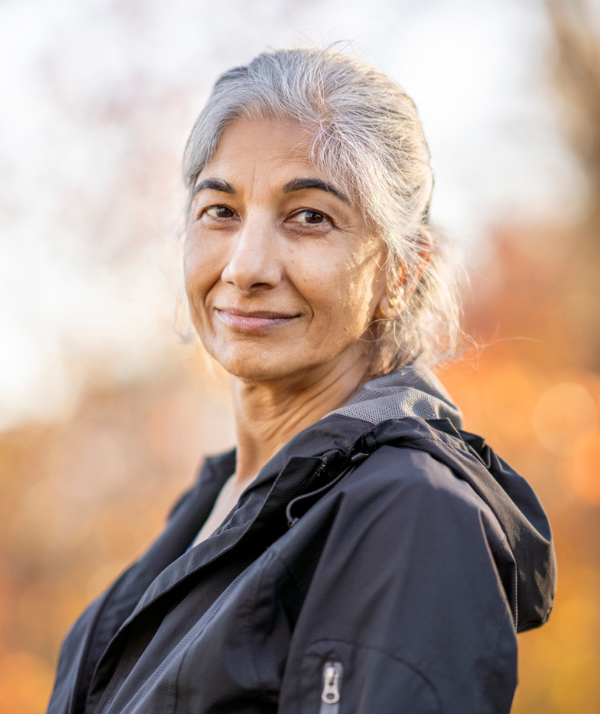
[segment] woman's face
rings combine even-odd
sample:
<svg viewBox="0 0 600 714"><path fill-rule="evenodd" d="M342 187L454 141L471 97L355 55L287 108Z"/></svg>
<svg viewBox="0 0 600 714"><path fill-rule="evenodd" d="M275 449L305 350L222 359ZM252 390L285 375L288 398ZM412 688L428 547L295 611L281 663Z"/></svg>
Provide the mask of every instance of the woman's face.
<svg viewBox="0 0 600 714"><path fill-rule="evenodd" d="M297 124L281 120L233 120L222 135L214 157L198 177L186 241L184 264L186 287L193 323L208 352L231 374L245 380L258 381L302 376L352 360L367 360L366 333L377 308L386 294L383 268L386 253L383 241L367 228L359 210L352 207L340 189L322 176L309 161L307 136Z"/></svg>

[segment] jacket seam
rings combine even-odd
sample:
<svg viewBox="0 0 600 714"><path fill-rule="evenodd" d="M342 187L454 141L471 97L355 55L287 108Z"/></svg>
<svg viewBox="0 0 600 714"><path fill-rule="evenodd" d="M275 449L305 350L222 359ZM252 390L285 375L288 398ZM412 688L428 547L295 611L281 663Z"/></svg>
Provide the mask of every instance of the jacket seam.
<svg viewBox="0 0 600 714"><path fill-rule="evenodd" d="M252 656L252 634L253 630L251 621L253 615L256 611L257 599L263 583L268 567L275 555L273 551L269 551L268 558L261 569L260 575L257 579L255 590L252 597L247 600L245 638L249 653L251 653L250 660L252 662L253 672L258 689L263 693L266 689L264 682L260 679L259 670L256 658Z"/></svg>
<svg viewBox="0 0 600 714"><path fill-rule="evenodd" d="M469 449L467 444L463 446L459 441L455 439L458 443L454 444L454 443L449 444L441 438L434 436L428 436L422 435L422 436L413 437L412 441L415 442L424 441L422 440L430 441L436 444L463 451L469 455L473 455ZM409 449L410 447L408 444L407 446ZM399 447L401 449L403 445Z"/></svg>
<svg viewBox="0 0 600 714"><path fill-rule="evenodd" d="M478 711L482 711L484 710L479 708L479 705L485 703L485 697L483 696L487 689L489 680L491 675L491 663L495 661L495 657L501 637L503 620L501 618L498 623L495 641L491 657L490 655L489 662L483 680L483 685L479 693L478 699ZM513 627L512 630L516 636L516 632ZM512 622L512 615L511 617L511 624Z"/></svg>

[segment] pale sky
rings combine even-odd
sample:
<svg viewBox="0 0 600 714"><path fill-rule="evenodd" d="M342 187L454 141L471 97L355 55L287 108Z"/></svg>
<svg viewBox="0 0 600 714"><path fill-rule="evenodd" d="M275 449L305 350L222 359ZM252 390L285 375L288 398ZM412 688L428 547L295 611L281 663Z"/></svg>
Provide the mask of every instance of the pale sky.
<svg viewBox="0 0 600 714"><path fill-rule="evenodd" d="M183 196L179 175L180 158L187 134L217 74L272 46L345 42L344 48L388 72L405 87L417 103L432 153L436 178L433 217L450 233L472 265L485 251L489 228L497 223L566 216L577 208L580 177L561 141L549 87L548 29L540 0L232 0L113 0L4 0L0 6L0 262L0 429L31 419L53 418L75 403L91 363L122 380L159 372L183 357L172 325L176 299L181 287L178 250Z"/></svg>

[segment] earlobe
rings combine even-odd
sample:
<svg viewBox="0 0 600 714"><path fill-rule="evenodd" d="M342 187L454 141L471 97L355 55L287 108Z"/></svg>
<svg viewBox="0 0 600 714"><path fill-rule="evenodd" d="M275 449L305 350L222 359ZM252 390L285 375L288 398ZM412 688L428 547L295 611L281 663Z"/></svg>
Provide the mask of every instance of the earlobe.
<svg viewBox="0 0 600 714"><path fill-rule="evenodd" d="M402 293L401 288L395 295L391 296L386 292L377 306L376 317L378 313L384 319L394 319L398 317L401 311L403 302Z"/></svg>

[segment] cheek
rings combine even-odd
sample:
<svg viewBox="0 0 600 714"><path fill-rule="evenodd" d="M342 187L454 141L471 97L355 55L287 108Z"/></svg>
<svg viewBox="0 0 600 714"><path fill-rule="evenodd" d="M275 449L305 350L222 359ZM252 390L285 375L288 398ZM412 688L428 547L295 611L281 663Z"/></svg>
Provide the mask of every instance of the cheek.
<svg viewBox="0 0 600 714"><path fill-rule="evenodd" d="M319 260L312 260L306 271L302 271L304 278L296 281L296 285L311 307L313 314L307 338L312 346L326 345L337 346L358 339L367 328L372 315L377 273L376 265L371 258L364 259L358 266L350 255L339 257L324 256Z"/></svg>
<svg viewBox="0 0 600 714"><path fill-rule="evenodd" d="M188 238L185 245L183 262L184 276L186 291L192 310L201 308L205 298L211 288L218 280L222 271L220 257L217 251L211 250L199 240L192 238Z"/></svg>
<svg viewBox="0 0 600 714"><path fill-rule="evenodd" d="M222 270L219 256L209 250L197 240L187 239L185 246L183 260L183 266L185 287L189 308L189 314L197 335L208 351L212 354L210 345L214 337L214 331L211 325L210 317L206 309L208 296L214 286L219 280Z"/></svg>

